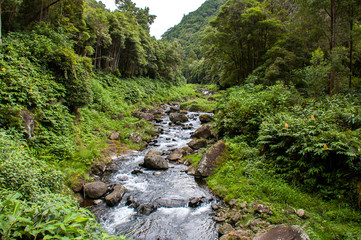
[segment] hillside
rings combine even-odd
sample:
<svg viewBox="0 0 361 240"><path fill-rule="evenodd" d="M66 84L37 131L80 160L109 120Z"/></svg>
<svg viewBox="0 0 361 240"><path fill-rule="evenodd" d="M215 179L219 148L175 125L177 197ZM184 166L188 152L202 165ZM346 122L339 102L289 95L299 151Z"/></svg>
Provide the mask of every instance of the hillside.
<svg viewBox="0 0 361 240"><path fill-rule="evenodd" d="M177 25L171 28L163 34L162 39L170 41L174 40L180 43L184 49L184 54L183 59L201 59L202 55L201 48L201 43L202 39L205 35L204 31L208 25L209 21L213 19L217 14L220 8L227 0L208 0L200 6L196 11L192 12L187 15L183 17L182 21Z"/></svg>

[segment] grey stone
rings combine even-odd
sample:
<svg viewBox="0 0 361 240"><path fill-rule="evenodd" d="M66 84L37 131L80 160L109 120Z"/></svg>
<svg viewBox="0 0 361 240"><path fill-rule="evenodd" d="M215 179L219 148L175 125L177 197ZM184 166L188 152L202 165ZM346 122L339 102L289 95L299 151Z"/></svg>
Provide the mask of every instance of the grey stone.
<svg viewBox="0 0 361 240"><path fill-rule="evenodd" d="M222 140L221 140L211 147L197 164L196 167L196 176L207 177L219 166L219 158L223 155L226 150L226 146L224 141Z"/></svg>
<svg viewBox="0 0 361 240"><path fill-rule="evenodd" d="M122 198L126 190L125 187L120 184L116 184L113 189L113 192L106 196L105 199L107 205L110 206L114 206L118 205Z"/></svg>
<svg viewBox="0 0 361 240"><path fill-rule="evenodd" d="M98 181L94 182L88 183L84 185L84 190L86 198L97 199L103 196L108 190L107 186L105 183Z"/></svg>
<svg viewBox="0 0 361 240"><path fill-rule="evenodd" d="M310 240L309 236L298 226L289 226L281 225L276 227L265 233L261 233L256 235L253 239L254 240Z"/></svg>

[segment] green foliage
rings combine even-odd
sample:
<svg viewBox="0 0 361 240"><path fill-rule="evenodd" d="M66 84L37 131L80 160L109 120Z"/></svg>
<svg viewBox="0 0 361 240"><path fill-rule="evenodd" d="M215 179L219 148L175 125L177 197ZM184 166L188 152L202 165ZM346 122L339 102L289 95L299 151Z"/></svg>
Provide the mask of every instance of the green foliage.
<svg viewBox="0 0 361 240"><path fill-rule="evenodd" d="M204 39L205 47L205 56L207 63L211 65L211 74L217 77L218 81L217 83L224 88L242 83L247 76L264 62L263 58L266 53L277 41L281 35L283 27L281 23L277 18L273 17L266 7L257 1L250 1L239 0L235 1L228 1L221 9L217 17L210 24L212 28L210 28L207 35Z"/></svg>
<svg viewBox="0 0 361 240"><path fill-rule="evenodd" d="M110 237L104 232L96 222L94 218L88 210L77 207L75 201L63 195L46 193L38 196L33 201L29 202L21 200L24 197L19 192L11 191L6 191L1 188L0 209L0 237L5 240L8 239L126 239L121 237Z"/></svg>
<svg viewBox="0 0 361 240"><path fill-rule="evenodd" d="M286 87L281 84L265 88L261 85L248 84L241 87L235 87L227 90L219 102L217 109L218 109L218 113L215 115L216 119L218 132L220 136L235 137L233 136L241 135L246 141L254 141L257 137L257 132L264 119L267 114L272 114L281 110L287 106L296 102L298 95L295 90Z"/></svg>
<svg viewBox="0 0 361 240"><path fill-rule="evenodd" d="M360 123L360 107L353 102L350 97L336 96L331 99L327 99L323 101L312 101L306 102L303 106L297 105L286 112L281 112L266 117L259 133L259 143L271 168L281 175L283 178L302 183L309 190L318 190L323 196L342 198L351 197L355 188L355 181L361 168L361 163L360 158L361 154Z"/></svg>
<svg viewBox="0 0 361 240"><path fill-rule="evenodd" d="M1 129L0 136L0 188L15 191L20 191L24 194L22 196L27 199L33 198L40 194L48 191L59 192L64 188L63 181L64 180L61 172L56 170L45 162L32 157L27 150L27 147L25 143L13 139L2 130Z"/></svg>
<svg viewBox="0 0 361 240"><path fill-rule="evenodd" d="M209 25L209 21L215 17L220 8L227 0L208 0L203 3L196 11L192 12L185 16L183 18L179 24L169 29L163 34L162 39L168 41L176 41L181 45L184 53L183 56L183 75L187 78L188 82L195 83L209 83L208 75L206 75L207 64L205 64L204 60L201 60L204 54L201 50L202 46L202 39L206 34L205 30Z"/></svg>
<svg viewBox="0 0 361 240"><path fill-rule="evenodd" d="M282 179L278 178L271 173L268 168L269 166L264 164L264 158L259 156L259 151L255 148L251 147L238 138L229 141L230 154L226 162L207 179L207 183L214 192L227 200L236 198L240 201L255 202L261 203L271 207L274 214L264 220L276 225L284 223L301 226L312 239L359 239L361 235L359 224L361 220L359 211L355 210L347 204L336 201L326 201L322 199L314 194L303 193L300 189L287 183ZM299 218L294 215L288 215L283 212L289 208L298 209L304 209L310 218ZM245 225L248 220L258 218L250 213L245 217L241 223Z"/></svg>

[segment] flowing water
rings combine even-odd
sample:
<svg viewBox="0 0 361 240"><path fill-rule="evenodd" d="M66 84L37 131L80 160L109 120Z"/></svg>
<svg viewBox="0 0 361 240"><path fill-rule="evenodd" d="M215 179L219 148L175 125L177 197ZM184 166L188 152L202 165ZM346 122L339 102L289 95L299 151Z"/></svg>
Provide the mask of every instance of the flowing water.
<svg viewBox="0 0 361 240"><path fill-rule="evenodd" d="M212 210L211 205L215 197L209 192L207 188L196 182L194 177L185 173L186 166L181 164L169 163L170 169L163 171L148 170L144 168L140 168L138 164L142 163L145 155L151 148L161 152L168 152L173 149L180 148L186 145L191 139L191 133L201 126L198 119L199 113L193 113L191 112L187 114L190 122L184 123L189 127L175 126L168 125L170 121L168 116L164 117L159 125L162 130L154 145L150 147L146 150L117 161L117 171L108 177L107 182L114 184L119 183L126 187L127 192L120 203L117 207L107 208L104 203L94 209L94 213L101 209L101 214L97 214L102 227L108 232L115 235L122 234L134 239L139 239L154 240L159 239L166 240L209 240L218 239L215 223L212 219ZM149 204L150 203L158 207L157 210L148 215L138 213L137 209L131 206L127 206L127 200L131 195L137 205ZM199 207L188 207L189 200L194 197L204 199ZM141 169L142 172L135 174L131 172L136 169Z"/></svg>

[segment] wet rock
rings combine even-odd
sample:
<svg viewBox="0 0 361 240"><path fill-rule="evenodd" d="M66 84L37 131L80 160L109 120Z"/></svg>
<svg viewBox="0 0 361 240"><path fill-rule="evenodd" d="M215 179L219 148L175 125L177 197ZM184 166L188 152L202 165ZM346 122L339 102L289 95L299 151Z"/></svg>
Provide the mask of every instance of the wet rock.
<svg viewBox="0 0 361 240"><path fill-rule="evenodd" d="M140 205L138 209L138 213L145 215L149 215L157 210L157 206L153 204L149 203L144 204Z"/></svg>
<svg viewBox="0 0 361 240"><path fill-rule="evenodd" d="M212 136L211 129L212 128L208 125L203 125L194 132L193 137L198 138L202 138L207 139Z"/></svg>
<svg viewBox="0 0 361 240"><path fill-rule="evenodd" d="M110 141L111 140L115 140L119 139L120 135L120 134L116 132L112 132L109 136Z"/></svg>
<svg viewBox="0 0 361 240"><path fill-rule="evenodd" d="M131 174L135 174L136 175L144 172L140 169L134 169L131 173Z"/></svg>
<svg viewBox="0 0 361 240"><path fill-rule="evenodd" d="M140 144L143 140L142 141L142 136L138 133L133 133L129 136L129 140L133 142L133 143Z"/></svg>
<svg viewBox="0 0 361 240"><path fill-rule="evenodd" d="M169 117L171 121L172 122L176 124L178 124L183 123L188 121L188 120L187 116L183 113L177 112L173 113L170 113Z"/></svg>
<svg viewBox="0 0 361 240"><path fill-rule="evenodd" d="M219 204L214 202L214 203L211 204L211 208L215 211L219 209Z"/></svg>
<svg viewBox="0 0 361 240"><path fill-rule="evenodd" d="M88 183L84 185L84 191L86 198L97 199L103 196L108 190L107 186L105 183L98 181L94 182Z"/></svg>
<svg viewBox="0 0 361 240"><path fill-rule="evenodd" d="M169 168L168 163L164 158L160 156L161 154L161 153L152 149L146 155L144 159L144 164L143 162L142 166L150 169L159 170L164 170Z"/></svg>
<svg viewBox="0 0 361 240"><path fill-rule="evenodd" d="M120 184L116 184L113 188L113 189L112 193L111 193L105 197L106 204L109 206L114 206L118 205L122 198L126 190L125 187Z"/></svg>
<svg viewBox="0 0 361 240"><path fill-rule="evenodd" d="M176 161L181 160L183 156L184 150L180 148L181 149L177 149L170 154L167 158L168 160L172 161Z"/></svg>
<svg viewBox="0 0 361 240"><path fill-rule="evenodd" d="M162 199L157 199L156 202L158 204L162 207L170 208L185 207L187 203L186 199L178 199L164 198L160 198Z"/></svg>
<svg viewBox="0 0 361 240"><path fill-rule="evenodd" d="M194 208L195 208L201 205L205 200L205 198L203 197L193 197L189 199L189 201L188 206Z"/></svg>
<svg viewBox="0 0 361 240"><path fill-rule="evenodd" d="M69 185L72 190L76 193L81 192L83 189L84 184L86 183L84 179L79 175L75 175L75 176L71 178L71 181Z"/></svg>
<svg viewBox="0 0 361 240"><path fill-rule="evenodd" d="M195 167L194 166L190 166L185 170L187 174L191 175L195 175L196 171L195 172Z"/></svg>
<svg viewBox="0 0 361 240"><path fill-rule="evenodd" d="M125 205L129 206L130 205L135 203L135 200L133 196L131 195L130 194L127 198Z"/></svg>
<svg viewBox="0 0 361 240"><path fill-rule="evenodd" d="M197 164L196 167L196 176L204 177L208 177L219 165L219 158L223 155L226 150L226 146L224 141L222 140L221 140L211 147Z"/></svg>
<svg viewBox="0 0 361 240"><path fill-rule="evenodd" d="M202 124L211 122L212 120L213 122L213 117L211 115L207 114L203 114L199 116L199 120L200 120Z"/></svg>
<svg viewBox="0 0 361 240"><path fill-rule="evenodd" d="M197 150L201 148L205 148L207 145L207 141L204 139L195 139L191 141L188 144L188 146L194 150Z"/></svg>
<svg viewBox="0 0 361 240"><path fill-rule="evenodd" d="M282 225L276 227L265 233L261 233L256 235L253 239L254 240L310 240L309 236L298 226L288 226Z"/></svg>
<svg viewBox="0 0 361 240"><path fill-rule="evenodd" d="M233 226L227 223L225 223L218 229L218 233L221 235L225 235L235 230L233 229L235 228L231 227Z"/></svg>

